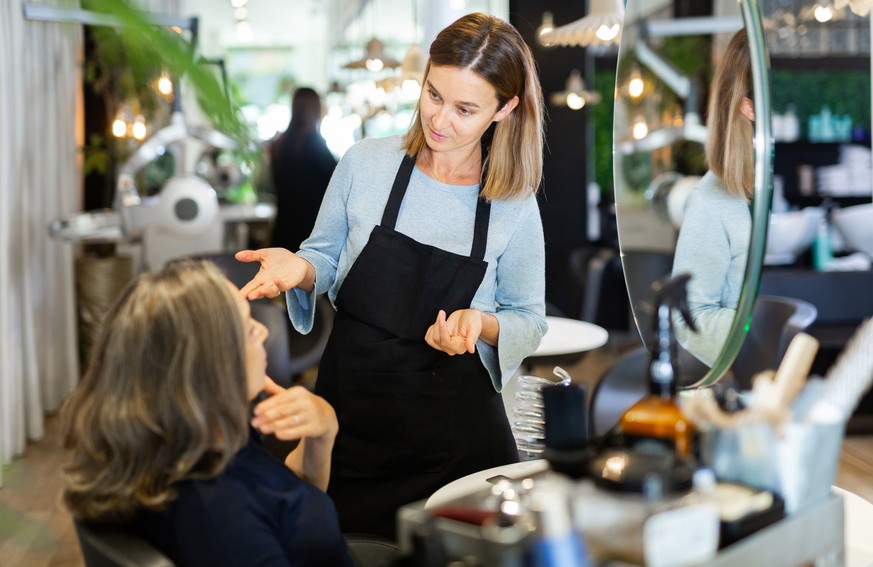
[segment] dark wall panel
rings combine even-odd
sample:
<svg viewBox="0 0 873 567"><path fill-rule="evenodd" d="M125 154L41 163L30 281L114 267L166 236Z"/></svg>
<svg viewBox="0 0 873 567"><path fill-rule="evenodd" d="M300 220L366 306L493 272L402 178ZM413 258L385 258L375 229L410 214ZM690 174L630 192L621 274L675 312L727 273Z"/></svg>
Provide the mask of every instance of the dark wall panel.
<svg viewBox="0 0 873 567"><path fill-rule="evenodd" d="M537 41L536 30L541 24L544 10L552 12L556 27L571 22L585 16L585 2L574 0L543 1L539 0L510 0L510 19L531 47L538 66L547 108L546 129L546 146L544 156L544 179L539 199L545 231L547 300L569 315L574 315L572 282L568 269L568 255L573 249L586 244L586 181L587 160L585 142L587 110L576 111L550 105L548 99L552 93L563 90L570 71L575 68L584 73L586 51L580 47L544 47Z"/></svg>

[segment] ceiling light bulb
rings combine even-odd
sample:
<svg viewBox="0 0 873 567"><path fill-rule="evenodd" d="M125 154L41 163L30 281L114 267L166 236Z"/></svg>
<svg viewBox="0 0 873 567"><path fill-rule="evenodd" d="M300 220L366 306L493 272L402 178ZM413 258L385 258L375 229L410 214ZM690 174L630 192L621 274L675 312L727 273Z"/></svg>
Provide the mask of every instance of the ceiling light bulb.
<svg viewBox="0 0 873 567"><path fill-rule="evenodd" d="M131 128L131 133L133 137L137 140L141 141L145 139L147 133L147 129L143 115L138 115Z"/></svg>
<svg viewBox="0 0 873 567"><path fill-rule="evenodd" d="M162 72L158 80L157 86L158 90L162 95L167 96L171 95L173 91L173 85L171 80L169 76L166 72Z"/></svg>
<svg viewBox="0 0 873 567"><path fill-rule="evenodd" d="M244 20L242 21L238 21L235 27L235 30L237 38L240 42L245 43L251 41L253 34L252 27L250 22Z"/></svg>
<svg viewBox="0 0 873 567"><path fill-rule="evenodd" d="M233 8L240 8L246 6L248 0L230 0L230 3Z"/></svg>
<svg viewBox="0 0 873 567"><path fill-rule="evenodd" d="M640 73L636 68L631 75L628 84L628 93L632 98L637 99L643 94L645 86Z"/></svg>
<svg viewBox="0 0 873 567"><path fill-rule="evenodd" d="M112 124L112 134L116 137L121 138L126 136L127 132L127 125L125 121L120 118L116 118Z"/></svg>
<svg viewBox="0 0 873 567"><path fill-rule="evenodd" d="M632 137L637 141L641 140L647 136L648 132L648 127L645 120L642 116L638 116L635 120L632 129Z"/></svg>
<svg viewBox="0 0 873 567"><path fill-rule="evenodd" d="M402 81L401 86L401 91L404 97L408 100L416 100L420 97L422 89L421 84L417 81L413 79L407 79Z"/></svg>
<svg viewBox="0 0 873 567"><path fill-rule="evenodd" d="M383 60L376 58L374 59L366 59L366 68L371 71L375 72L379 71L383 69L384 65Z"/></svg>
<svg viewBox="0 0 873 567"><path fill-rule="evenodd" d="M539 43L544 46L552 46L551 42L546 40L543 36L551 32L554 28L553 16L552 13L547 11L543 13L543 17L541 25L537 28L536 33Z"/></svg>
<svg viewBox="0 0 873 567"><path fill-rule="evenodd" d="M833 12L832 8L828 5L820 5L815 8L814 13L814 17L818 22L823 23L830 21L833 17Z"/></svg>
<svg viewBox="0 0 873 567"><path fill-rule="evenodd" d="M585 101L583 97L578 94L574 92L571 92L566 95L566 103L569 108L575 110L579 110L585 106Z"/></svg>
<svg viewBox="0 0 873 567"><path fill-rule="evenodd" d="M616 38L620 30L620 24L615 24L611 27L604 24L599 27L595 33L596 37L602 41L608 42Z"/></svg>

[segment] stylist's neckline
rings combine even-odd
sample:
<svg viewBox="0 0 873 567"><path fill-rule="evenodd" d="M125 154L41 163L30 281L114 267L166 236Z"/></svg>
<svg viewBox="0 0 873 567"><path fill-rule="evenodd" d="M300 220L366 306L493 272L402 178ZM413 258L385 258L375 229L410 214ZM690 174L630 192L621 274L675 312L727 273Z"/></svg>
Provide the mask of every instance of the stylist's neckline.
<svg viewBox="0 0 873 567"><path fill-rule="evenodd" d="M450 184L434 178L429 173L417 166L416 165L415 174L421 176L425 184L432 187L450 192L455 191L476 189L477 191L480 186L480 182L457 184Z"/></svg>
<svg viewBox="0 0 873 567"><path fill-rule="evenodd" d="M481 157L470 155L473 159L469 160L469 165L463 162L456 169L461 173L449 173L445 175L441 175L438 171L433 159L432 151L423 150L416 164L418 168L430 178L444 185L453 186L470 186L478 184L481 176Z"/></svg>

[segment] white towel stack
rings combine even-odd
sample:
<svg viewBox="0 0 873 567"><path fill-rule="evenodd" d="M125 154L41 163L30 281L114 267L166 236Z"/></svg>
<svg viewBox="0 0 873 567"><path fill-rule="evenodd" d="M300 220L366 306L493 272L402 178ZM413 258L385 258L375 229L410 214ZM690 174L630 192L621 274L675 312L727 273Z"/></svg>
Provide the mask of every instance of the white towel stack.
<svg viewBox="0 0 873 567"><path fill-rule="evenodd" d="M872 189L871 180L873 176L873 161L870 148L857 145L842 145L840 149L839 163L835 165L817 167L817 186L819 195L842 196L859 196L870 195Z"/></svg>

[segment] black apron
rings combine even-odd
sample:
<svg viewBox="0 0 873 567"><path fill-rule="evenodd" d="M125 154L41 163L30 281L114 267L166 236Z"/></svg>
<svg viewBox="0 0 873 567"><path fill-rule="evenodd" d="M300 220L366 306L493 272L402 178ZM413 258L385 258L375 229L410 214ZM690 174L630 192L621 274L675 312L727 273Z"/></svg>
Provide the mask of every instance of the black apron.
<svg viewBox="0 0 873 567"><path fill-rule="evenodd" d="M415 162L407 155L399 168L380 225L373 228L368 242L346 276L336 298L337 312L331 334L321 361L315 391L334 406L339 423L328 491L336 504L343 533L370 533L396 540L396 511L400 506L426 498L447 483L477 471L518 461L518 455L503 403L477 353L450 356L427 345L424 334L442 308L447 314L469 307L488 267L484 259L491 205L480 197L477 206L471 256L458 255L418 242L394 230L399 211Z"/></svg>

